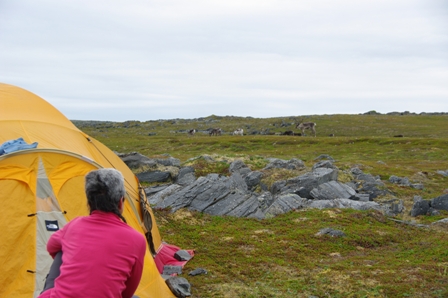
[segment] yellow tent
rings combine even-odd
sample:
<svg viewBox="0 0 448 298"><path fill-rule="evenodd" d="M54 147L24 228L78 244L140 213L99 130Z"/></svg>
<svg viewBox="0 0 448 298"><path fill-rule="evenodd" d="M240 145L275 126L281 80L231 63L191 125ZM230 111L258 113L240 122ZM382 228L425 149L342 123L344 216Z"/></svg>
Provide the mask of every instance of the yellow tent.
<svg viewBox="0 0 448 298"><path fill-rule="evenodd" d="M144 193L133 173L119 157L104 145L76 128L66 117L50 104L36 95L18 87L0 83L0 144L21 138L28 144L37 142L37 148L17 151L0 156L0 201L2 205L2 215L0 219L1 240L0 255L0 297L36 297L41 291L52 260L46 251L46 242L53 231L47 228L55 224L61 228L66 223L77 216L88 215L87 203L84 191L84 175L91 170L99 168L115 168L121 172L125 178L127 196L123 214L129 225L146 236L148 243L142 279L136 293L140 297L175 297L168 287L158 271L153 257L163 245L155 220Z"/></svg>

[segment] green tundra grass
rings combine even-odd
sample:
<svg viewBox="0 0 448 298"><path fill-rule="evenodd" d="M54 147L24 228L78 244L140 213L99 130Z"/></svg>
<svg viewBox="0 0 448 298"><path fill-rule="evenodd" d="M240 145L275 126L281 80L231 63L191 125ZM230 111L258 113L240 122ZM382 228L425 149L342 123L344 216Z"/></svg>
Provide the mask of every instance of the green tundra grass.
<svg viewBox="0 0 448 298"><path fill-rule="evenodd" d="M194 164L197 176L213 172L226 175L230 161L241 158L252 170L262 169L266 164L266 157L302 159L309 169L321 154L331 155L340 170L340 179L344 181L346 170L356 166L373 175L379 175L396 197L403 201L407 211L395 218L389 218L378 212L331 209L325 210L299 210L270 219L260 220L215 216L183 210L173 214L166 210L155 210L161 234L166 242L188 249L195 249L197 255L185 266L183 275L192 284L192 297L448 297L448 226L430 224L448 216L448 211L438 216L421 216L412 219L408 214L416 195L428 200L448 192L448 178L436 172L448 170L448 115L422 115L409 114L383 115L372 113L365 115L318 115L260 119L248 117L212 116L196 119L178 119L141 122L129 121L121 123L72 121L83 131L107 145L112 150L123 153L138 152L149 157L173 156L185 164ZM298 132L295 126L301 119L317 123L317 137L278 135L287 130ZM408 178L414 183L424 183L424 190L392 185L387 181L391 175ZM347 236L339 238L317 236L319 230L326 227L342 230ZM274 181L296 175L285 171L265 174L265 179ZM220 126L223 130L222 136L210 136L203 131ZM207 275L188 276L188 272L200 267L208 271ZM191 160L204 155L212 155L217 162L207 163L201 159ZM230 135L236 128L244 128L245 136ZM190 137L186 131L194 128L200 132ZM427 225L419 228L407 222ZM265 134L251 134L262 130Z"/></svg>

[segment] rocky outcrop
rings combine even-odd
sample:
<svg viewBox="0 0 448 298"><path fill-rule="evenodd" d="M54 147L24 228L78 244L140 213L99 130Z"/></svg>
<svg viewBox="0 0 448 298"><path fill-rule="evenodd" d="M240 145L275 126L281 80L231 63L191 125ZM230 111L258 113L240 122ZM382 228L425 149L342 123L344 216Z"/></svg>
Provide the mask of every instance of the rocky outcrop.
<svg viewBox="0 0 448 298"><path fill-rule="evenodd" d="M407 177L398 177L394 175L393 175L389 177L389 182L400 185L401 186L406 186L418 189L424 189L423 184L419 183L411 183Z"/></svg>
<svg viewBox="0 0 448 298"><path fill-rule="evenodd" d="M337 170L329 168L316 168L316 169L303 175L293 178L287 180L279 181L275 182L271 187L271 191L274 195L277 194L293 193L298 195L301 197L309 199L313 198L310 193L315 188L324 183L337 180Z"/></svg>
<svg viewBox="0 0 448 298"><path fill-rule="evenodd" d="M141 181L148 181L147 177L161 177L157 181L167 184L145 188L145 192L150 203L154 208L167 208L174 212L182 208L186 208L214 215L222 215L263 219L275 216L293 210L305 208L349 208L359 210L373 209L381 211L384 215L394 216L404 211L403 202L393 196L379 176L373 176L364 172L358 168L353 168L345 172L352 179L345 183L338 181L339 169L334 165L333 160L330 156L320 156L310 170L304 173L305 167L304 163L299 159L284 160L275 158L269 159L266 167L259 171L253 171L241 160L234 160L229 167L229 175L210 174L204 177L196 178L194 168L190 166L182 167L177 159L169 158L165 160L147 158L137 153L121 156L129 166L138 167L145 167L150 169L136 175ZM417 200L410 215L433 214L438 210L448 210L447 195L429 201ZM289 179L276 181L269 187L262 182L265 174L276 169L299 170L302 174ZM391 176L390 182L408 186L407 179ZM161 166L165 167L176 166L179 170L175 173L158 171ZM210 162L214 162L213 158L206 156L200 158Z"/></svg>
<svg viewBox="0 0 448 298"><path fill-rule="evenodd" d="M434 198L430 200L424 200L420 197L415 197L414 200L414 204L412 209L410 213L411 216L415 217L421 215L439 215L441 210L448 210L448 194L446 194L441 196Z"/></svg>

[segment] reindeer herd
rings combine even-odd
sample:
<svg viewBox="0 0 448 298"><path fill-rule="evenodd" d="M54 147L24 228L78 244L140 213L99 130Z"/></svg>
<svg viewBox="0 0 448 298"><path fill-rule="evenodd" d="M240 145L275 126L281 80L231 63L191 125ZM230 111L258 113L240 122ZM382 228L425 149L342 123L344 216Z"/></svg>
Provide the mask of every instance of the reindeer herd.
<svg viewBox="0 0 448 298"><path fill-rule="evenodd" d="M303 122L303 120L302 120L294 127L297 129L301 130L301 133L297 134L292 131L286 131L281 135L297 135L306 136L305 132L306 130L310 130L314 135L315 138L316 136L316 126L317 124L313 122ZM218 136L222 135L222 129L220 128L210 128L212 129L208 129L208 132L209 136ZM232 135L238 135L243 136L245 131L241 128L237 128L237 129L233 131ZM188 135L193 136L198 131L195 129L191 129L187 131Z"/></svg>

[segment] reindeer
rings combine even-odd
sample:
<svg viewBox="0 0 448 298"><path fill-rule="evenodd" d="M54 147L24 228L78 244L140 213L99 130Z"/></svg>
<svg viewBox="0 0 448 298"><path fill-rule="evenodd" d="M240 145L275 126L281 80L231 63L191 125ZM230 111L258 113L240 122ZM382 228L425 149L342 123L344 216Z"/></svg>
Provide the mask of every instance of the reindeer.
<svg viewBox="0 0 448 298"><path fill-rule="evenodd" d="M300 129L302 132L302 136L306 135L305 134L304 131L307 129L309 129L314 132L314 137L316 137L316 133L315 126L316 128L316 123L312 122L306 122L300 121L296 126L296 128Z"/></svg>
<svg viewBox="0 0 448 298"><path fill-rule="evenodd" d="M215 135L216 136L221 135L222 131L221 128L215 128L211 130L210 129L209 135L211 136Z"/></svg>
<svg viewBox="0 0 448 298"><path fill-rule="evenodd" d="M239 135L243 136L244 133L242 132L244 132L242 128L240 128L236 129L233 133L233 135Z"/></svg>
<svg viewBox="0 0 448 298"><path fill-rule="evenodd" d="M192 128L194 129L191 129L187 130L188 135L190 136L194 136L195 132L196 134L196 129Z"/></svg>
<svg viewBox="0 0 448 298"><path fill-rule="evenodd" d="M286 131L281 134L283 135L287 135L294 136L295 134L293 131L289 130L290 131Z"/></svg>

